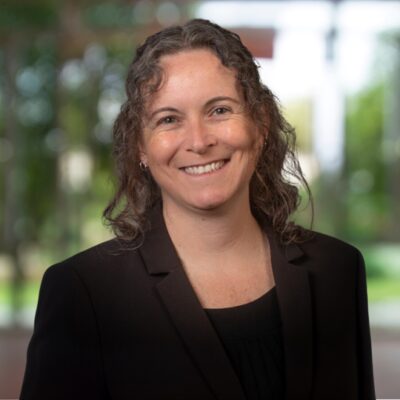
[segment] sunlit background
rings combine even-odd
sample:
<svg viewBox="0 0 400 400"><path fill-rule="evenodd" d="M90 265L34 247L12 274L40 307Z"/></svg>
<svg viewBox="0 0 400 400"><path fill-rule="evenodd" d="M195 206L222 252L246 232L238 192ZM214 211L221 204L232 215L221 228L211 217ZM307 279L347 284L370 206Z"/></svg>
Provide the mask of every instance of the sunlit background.
<svg viewBox="0 0 400 400"><path fill-rule="evenodd" d="M32 327L40 280L49 265L112 236L102 223L101 214L113 191L113 169L110 156L113 122L125 97L124 84L127 68L136 47L148 35L162 28L196 17L209 19L238 33L257 59L263 80L279 98L286 116L298 132L299 159L313 190L316 212L314 229L337 236L359 247L366 258L377 394L381 398L400 397L400 383L394 378L400 376L400 2L396 1L143 1L37 0L3 1L0 7L0 299L0 397L17 397L24 367L26 346ZM305 211L295 216L301 224L309 225L309 210L304 202Z"/></svg>

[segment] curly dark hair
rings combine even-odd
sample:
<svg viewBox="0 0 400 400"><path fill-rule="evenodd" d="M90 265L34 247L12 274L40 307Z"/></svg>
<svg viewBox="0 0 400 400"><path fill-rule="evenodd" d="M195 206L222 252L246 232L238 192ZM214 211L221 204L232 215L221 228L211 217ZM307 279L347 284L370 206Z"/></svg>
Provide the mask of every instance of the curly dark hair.
<svg viewBox="0 0 400 400"><path fill-rule="evenodd" d="M116 193L104 211L103 216L118 238L131 240L141 235L147 228L148 212L161 197L160 190L149 172L143 171L140 165L140 148L146 104L150 96L158 90L162 82L161 57L192 49L207 49L217 56L224 66L235 71L238 87L243 97L247 113L257 126L260 132L265 132L267 138L259 158L250 183L250 200L253 213L264 214L269 220L283 243L303 241L307 231L290 221L289 217L299 207L300 199L298 187L291 182L293 178L304 186L312 204L310 189L302 172L295 153L295 131L282 115L278 101L270 89L261 83L257 66L250 52L242 43L238 35L206 20L194 19L181 26L169 27L147 38L143 45L137 48L136 54L129 68L126 84L127 100L122 106L114 125L114 154L118 182Z"/></svg>

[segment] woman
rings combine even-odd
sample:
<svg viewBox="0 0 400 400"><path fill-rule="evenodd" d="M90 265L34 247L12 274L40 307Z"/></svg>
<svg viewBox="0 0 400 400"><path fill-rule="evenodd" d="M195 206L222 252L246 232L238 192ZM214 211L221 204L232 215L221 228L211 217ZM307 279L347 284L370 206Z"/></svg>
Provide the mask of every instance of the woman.
<svg viewBox="0 0 400 400"><path fill-rule="evenodd" d="M273 95L260 81L254 60L237 35L207 21L194 20L181 27L168 28L148 38L139 49L130 67L126 86L128 98L121 110L114 128L115 152L118 175L118 191L104 213L118 237L92 248L48 269L43 278L33 336L29 345L27 365L21 399L224 399L228 400L261 399L374 399L374 394L364 266L361 254L355 248L338 240L302 229L288 220L300 201L297 188L288 181L288 174L306 184L293 151L294 133L282 116Z"/></svg>

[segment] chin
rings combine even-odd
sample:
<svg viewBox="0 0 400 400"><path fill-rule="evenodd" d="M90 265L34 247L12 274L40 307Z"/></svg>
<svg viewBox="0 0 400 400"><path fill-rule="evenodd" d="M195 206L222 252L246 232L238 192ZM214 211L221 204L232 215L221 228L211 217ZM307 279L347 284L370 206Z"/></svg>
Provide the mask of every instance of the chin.
<svg viewBox="0 0 400 400"><path fill-rule="evenodd" d="M195 205L193 208L199 211L206 211L204 212L210 211L214 211L218 210L222 208L223 204L219 203L211 203L207 204Z"/></svg>
<svg viewBox="0 0 400 400"><path fill-rule="evenodd" d="M227 204L229 200L226 196L217 196L213 195L215 196L206 196L202 198L193 200L194 201L189 202L189 204L191 204L193 208L200 210L209 211L216 210L221 208Z"/></svg>

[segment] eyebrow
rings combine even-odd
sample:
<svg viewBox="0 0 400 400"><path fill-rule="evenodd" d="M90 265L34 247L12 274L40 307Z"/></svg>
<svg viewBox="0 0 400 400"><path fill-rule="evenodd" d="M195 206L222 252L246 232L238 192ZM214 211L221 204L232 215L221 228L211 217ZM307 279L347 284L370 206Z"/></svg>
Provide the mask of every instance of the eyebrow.
<svg viewBox="0 0 400 400"><path fill-rule="evenodd" d="M163 107L158 109L157 109L148 116L148 120L152 120L156 114L157 115L158 113L167 112L179 113L181 112L177 109L172 107Z"/></svg>
<svg viewBox="0 0 400 400"><path fill-rule="evenodd" d="M241 103L239 100L228 96L218 96L211 99L206 102L205 107L206 108L214 103L221 101L229 101L237 104L240 105Z"/></svg>
<svg viewBox="0 0 400 400"><path fill-rule="evenodd" d="M212 98L205 103L204 108L206 108L215 103L221 101L229 101L237 104L240 105L241 103L239 100L228 96L218 96L213 98ZM148 118L150 120L154 118L157 114L164 112L181 113L179 110L173 107L162 107L158 109L157 109L150 114Z"/></svg>

